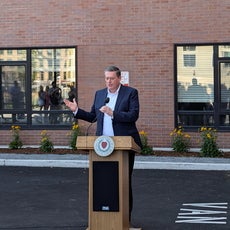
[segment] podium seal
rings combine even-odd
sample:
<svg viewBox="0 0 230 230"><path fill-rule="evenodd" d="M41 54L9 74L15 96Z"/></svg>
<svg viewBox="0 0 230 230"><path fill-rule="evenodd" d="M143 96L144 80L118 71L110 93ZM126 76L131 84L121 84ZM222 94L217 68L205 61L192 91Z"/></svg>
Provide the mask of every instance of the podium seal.
<svg viewBox="0 0 230 230"><path fill-rule="evenodd" d="M98 155L102 157L106 157L108 156L113 152L114 148L114 142L112 138L108 136L101 136L97 138L94 143L94 149L97 155Z"/></svg>

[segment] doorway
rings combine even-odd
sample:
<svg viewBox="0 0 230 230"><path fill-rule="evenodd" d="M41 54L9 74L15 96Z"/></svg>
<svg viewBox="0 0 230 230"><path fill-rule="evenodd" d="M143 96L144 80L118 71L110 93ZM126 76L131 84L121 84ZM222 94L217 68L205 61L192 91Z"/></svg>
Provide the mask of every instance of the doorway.
<svg viewBox="0 0 230 230"><path fill-rule="evenodd" d="M10 64L8 65L0 65L0 96L1 118L1 123L26 123L26 99L25 95L26 87L26 65L20 64Z"/></svg>

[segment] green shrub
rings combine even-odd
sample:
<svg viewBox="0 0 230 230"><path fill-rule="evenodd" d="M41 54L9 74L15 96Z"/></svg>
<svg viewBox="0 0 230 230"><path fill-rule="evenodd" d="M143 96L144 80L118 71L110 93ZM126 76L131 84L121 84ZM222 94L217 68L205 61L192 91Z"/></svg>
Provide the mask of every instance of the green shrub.
<svg viewBox="0 0 230 230"><path fill-rule="evenodd" d="M41 133L42 138L41 136L40 148L39 149L43 152L52 152L54 148L53 145L52 141L50 141L49 137L46 130L43 130Z"/></svg>
<svg viewBox="0 0 230 230"><path fill-rule="evenodd" d="M20 135L19 135L21 127L19 126L13 126L15 125L11 126L11 130L13 137L12 141L10 142L9 147L11 149L17 149L22 148L23 144L20 138Z"/></svg>
<svg viewBox="0 0 230 230"><path fill-rule="evenodd" d="M146 132L142 130L142 131L139 132L141 140L142 145L141 154L146 155L151 155L153 152L152 148L148 145L148 139L147 134Z"/></svg>
<svg viewBox="0 0 230 230"><path fill-rule="evenodd" d="M74 150L76 150L77 149L76 144L77 138L80 132L79 130L79 126L75 121L72 126L72 129L70 135L71 136L70 139L70 147Z"/></svg>
<svg viewBox="0 0 230 230"><path fill-rule="evenodd" d="M213 128L201 127L199 130L201 138L201 146L200 155L203 157L218 157L222 155L222 151L218 148L218 146L216 142L217 140L217 136L216 129Z"/></svg>
<svg viewBox="0 0 230 230"><path fill-rule="evenodd" d="M183 128L184 127L180 126L176 128L170 133L170 135L172 138L172 148L174 151L179 153L188 152L190 148L190 135L184 133Z"/></svg>

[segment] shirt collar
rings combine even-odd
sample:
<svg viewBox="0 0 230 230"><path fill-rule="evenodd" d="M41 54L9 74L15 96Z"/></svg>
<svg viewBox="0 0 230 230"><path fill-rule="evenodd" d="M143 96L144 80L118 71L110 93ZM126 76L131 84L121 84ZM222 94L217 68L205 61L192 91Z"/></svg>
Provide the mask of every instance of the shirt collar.
<svg viewBox="0 0 230 230"><path fill-rule="evenodd" d="M117 95L120 89L121 85L122 84L120 84L117 90L113 93L112 93L108 90L107 89L108 95L110 94L111 95Z"/></svg>

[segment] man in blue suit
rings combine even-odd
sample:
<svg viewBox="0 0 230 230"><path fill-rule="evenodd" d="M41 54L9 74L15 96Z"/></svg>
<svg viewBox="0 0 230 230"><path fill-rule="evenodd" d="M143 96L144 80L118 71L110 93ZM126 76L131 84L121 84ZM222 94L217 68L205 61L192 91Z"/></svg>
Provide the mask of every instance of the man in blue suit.
<svg viewBox="0 0 230 230"><path fill-rule="evenodd" d="M67 100L64 101L67 107L69 107L74 113L75 118L84 120L89 122L93 122L97 121L97 125L96 134L98 136L102 135L111 136L132 136L137 145L142 146L140 137L136 126L136 122L139 116L139 104L138 91L132 87L124 86L120 83L121 79L121 72L119 68L115 66L109 66L104 70L105 78L106 88L96 91L93 104L90 113L84 110L79 108L75 100L71 102ZM130 217L131 221L131 213L133 205L133 199L131 181L134 163L135 153L131 151L129 154L129 195L130 199L129 203Z"/></svg>

